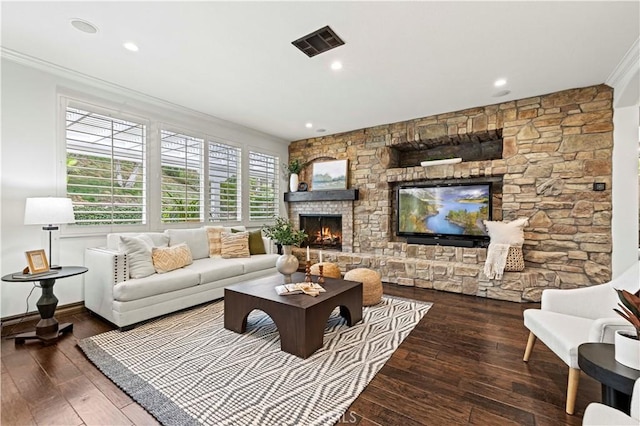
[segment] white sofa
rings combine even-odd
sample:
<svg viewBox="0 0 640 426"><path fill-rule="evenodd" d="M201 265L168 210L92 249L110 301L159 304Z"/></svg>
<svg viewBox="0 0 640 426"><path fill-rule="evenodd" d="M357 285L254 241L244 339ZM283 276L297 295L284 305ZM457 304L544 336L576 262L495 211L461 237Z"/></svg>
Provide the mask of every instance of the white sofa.
<svg viewBox="0 0 640 426"><path fill-rule="evenodd" d="M180 238L190 232L196 230L168 230L163 233L157 232L108 234L106 248L88 248L85 252L85 266L89 269L84 278L85 307L122 329L132 328L136 323L223 297L225 286L275 273L275 265L278 255L274 253L274 246L270 240L263 238L267 254L256 254L246 258L210 258L207 252L203 257L202 242L200 238L196 243L192 237ZM120 250L120 236L139 236L145 235L151 238L155 246L166 245L167 235L171 236L170 246L177 242L186 242L193 254L193 264L162 274L155 273L143 278L130 278L127 254ZM205 228L198 228L203 231L206 237Z"/></svg>

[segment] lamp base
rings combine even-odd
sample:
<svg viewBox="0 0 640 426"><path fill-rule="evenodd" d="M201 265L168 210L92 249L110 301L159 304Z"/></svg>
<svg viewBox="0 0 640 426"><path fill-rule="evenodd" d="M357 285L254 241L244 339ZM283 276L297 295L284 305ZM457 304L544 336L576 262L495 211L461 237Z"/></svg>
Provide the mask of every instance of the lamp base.
<svg viewBox="0 0 640 426"><path fill-rule="evenodd" d="M50 265L49 268L52 269L56 269L54 270L61 269L62 269L62 266L58 265Z"/></svg>

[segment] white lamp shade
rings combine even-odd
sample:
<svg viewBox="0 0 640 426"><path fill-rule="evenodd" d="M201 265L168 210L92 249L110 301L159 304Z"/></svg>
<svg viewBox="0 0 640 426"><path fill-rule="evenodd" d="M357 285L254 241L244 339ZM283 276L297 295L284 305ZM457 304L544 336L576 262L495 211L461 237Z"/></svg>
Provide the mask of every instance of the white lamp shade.
<svg viewBox="0 0 640 426"><path fill-rule="evenodd" d="M68 198L56 197L38 197L34 198L26 198L24 221L24 225L49 224L60 224L75 223L75 219L73 209L72 200Z"/></svg>

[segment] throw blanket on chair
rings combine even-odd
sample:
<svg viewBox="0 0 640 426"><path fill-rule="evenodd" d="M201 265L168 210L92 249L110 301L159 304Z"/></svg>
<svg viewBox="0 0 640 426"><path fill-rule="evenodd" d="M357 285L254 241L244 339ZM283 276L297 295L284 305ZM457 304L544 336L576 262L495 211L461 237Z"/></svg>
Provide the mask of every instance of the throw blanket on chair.
<svg viewBox="0 0 640 426"><path fill-rule="evenodd" d="M506 261L510 245L508 244L500 244L490 243L487 252L487 256L484 267L484 274L490 279L502 279L503 273L506 265Z"/></svg>

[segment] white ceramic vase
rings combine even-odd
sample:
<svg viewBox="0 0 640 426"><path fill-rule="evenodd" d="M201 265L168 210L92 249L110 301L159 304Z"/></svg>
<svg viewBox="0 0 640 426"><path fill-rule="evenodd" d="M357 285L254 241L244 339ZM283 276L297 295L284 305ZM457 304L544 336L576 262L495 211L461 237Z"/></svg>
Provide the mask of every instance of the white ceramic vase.
<svg viewBox="0 0 640 426"><path fill-rule="evenodd" d="M291 274L298 270L299 262L296 256L292 254L292 245L282 245L283 254L279 256L276 262L276 268L278 272L284 275L284 282L288 284L292 282Z"/></svg>
<svg viewBox="0 0 640 426"><path fill-rule="evenodd" d="M299 179L299 175L295 173L290 174L289 182L289 186L290 192L296 192L298 191Z"/></svg>
<svg viewBox="0 0 640 426"><path fill-rule="evenodd" d="M615 347L614 354L615 352L615 360L619 363L633 369L640 370L640 341L631 337L632 332L628 331L617 330L615 333L614 343Z"/></svg>

